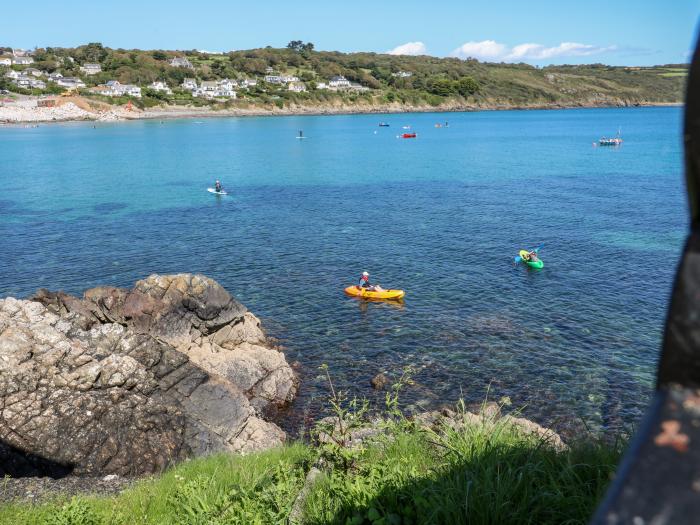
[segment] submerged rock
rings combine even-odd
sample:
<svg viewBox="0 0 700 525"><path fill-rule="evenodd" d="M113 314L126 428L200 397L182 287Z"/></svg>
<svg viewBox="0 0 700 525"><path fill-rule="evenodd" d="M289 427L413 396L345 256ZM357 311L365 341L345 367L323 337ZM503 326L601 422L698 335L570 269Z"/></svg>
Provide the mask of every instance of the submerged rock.
<svg viewBox="0 0 700 525"><path fill-rule="evenodd" d="M376 375L370 380L371 384L375 389L380 390L384 388L388 382L388 380L384 374L380 373Z"/></svg>
<svg viewBox="0 0 700 525"><path fill-rule="evenodd" d="M0 473L15 476L33 474L130 475L156 472L181 459L221 450L245 452L280 445L286 436L279 427L261 418L262 411L270 405L285 405L296 396L296 379L283 354L269 345L257 318L213 280L199 275L184 274L171 276L154 275L137 283L132 290L104 287L88 290L82 299L41 289L32 300L3 299L0 303Z"/></svg>

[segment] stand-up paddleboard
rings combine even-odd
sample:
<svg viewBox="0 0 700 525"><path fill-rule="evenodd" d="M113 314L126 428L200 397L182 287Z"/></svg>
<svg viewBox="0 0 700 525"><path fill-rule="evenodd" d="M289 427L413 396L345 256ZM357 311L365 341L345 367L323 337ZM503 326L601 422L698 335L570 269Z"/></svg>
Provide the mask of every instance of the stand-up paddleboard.
<svg viewBox="0 0 700 525"><path fill-rule="evenodd" d="M216 191L216 189L214 188L207 188L207 191L213 194L220 195L228 195L228 193L226 190Z"/></svg>

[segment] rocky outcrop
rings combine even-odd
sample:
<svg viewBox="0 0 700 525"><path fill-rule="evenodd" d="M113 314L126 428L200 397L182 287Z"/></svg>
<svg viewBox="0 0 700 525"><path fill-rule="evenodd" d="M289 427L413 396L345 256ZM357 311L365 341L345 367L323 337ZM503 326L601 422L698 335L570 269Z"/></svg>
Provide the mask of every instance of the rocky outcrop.
<svg viewBox="0 0 700 525"><path fill-rule="evenodd" d="M10 475L51 473L51 469L71 469L78 474L139 474L157 471L180 459L220 450L245 452L279 445L285 438L283 431L261 417L267 406L288 404L296 394L296 380L282 353L271 347L260 326L260 321L216 282L203 276L186 274L171 276L150 276L130 290L108 287L89 289L81 299L65 294L40 290L32 300L0 299L0 433L2 464Z"/></svg>

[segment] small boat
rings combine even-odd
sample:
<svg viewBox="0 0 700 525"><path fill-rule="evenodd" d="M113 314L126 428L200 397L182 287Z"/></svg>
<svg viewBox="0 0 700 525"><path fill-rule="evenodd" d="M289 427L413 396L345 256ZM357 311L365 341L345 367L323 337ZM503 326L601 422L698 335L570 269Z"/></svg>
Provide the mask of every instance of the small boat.
<svg viewBox="0 0 700 525"><path fill-rule="evenodd" d="M620 138L609 138L603 137L599 140L598 144L601 146L618 146L624 141Z"/></svg>
<svg viewBox="0 0 700 525"><path fill-rule="evenodd" d="M621 145L623 141L620 135L620 131L619 129L615 138L609 138L603 137L599 139L598 144L601 146L617 146Z"/></svg>
<svg viewBox="0 0 700 525"><path fill-rule="evenodd" d="M412 138L416 138L417 134L414 132L412 133L404 133L400 136L405 139Z"/></svg>
<svg viewBox="0 0 700 525"><path fill-rule="evenodd" d="M405 294L403 290L392 289L380 291L370 291L357 285L345 287L344 291L347 295L369 300L393 300L397 301L402 300Z"/></svg>
<svg viewBox="0 0 700 525"><path fill-rule="evenodd" d="M377 125L379 125L379 127L390 127L390 124L389 123L381 122Z"/></svg>
<svg viewBox="0 0 700 525"><path fill-rule="evenodd" d="M402 127L404 128L402 129L411 129L411 126L407 125Z"/></svg>

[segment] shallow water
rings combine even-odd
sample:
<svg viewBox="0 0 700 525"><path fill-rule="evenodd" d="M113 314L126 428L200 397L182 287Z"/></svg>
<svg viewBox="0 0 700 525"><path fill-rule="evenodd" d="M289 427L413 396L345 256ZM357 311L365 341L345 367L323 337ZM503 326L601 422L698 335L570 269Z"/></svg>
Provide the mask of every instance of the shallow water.
<svg viewBox="0 0 700 525"><path fill-rule="evenodd" d="M404 365L416 366L415 385L406 391L405 403L429 408L464 396L471 401L508 396L528 414L548 423L581 421L592 429L627 429L638 420L651 391L668 296L687 225L681 162L680 108L638 108L466 113L222 119L96 124L86 123L0 128L0 295L26 296L41 287L78 293L97 284L127 286L151 273L199 272L215 278L264 321L268 331L286 347L289 360L301 362L302 387L288 426L293 428L305 413L317 414L327 390L317 367L328 364L336 385L375 399L368 380L379 371L398 374ZM405 305L362 303L341 293L366 268L381 285L406 289ZM511 263L518 250L543 243L544 270L534 271ZM619 149L591 146L601 134L613 135L621 126L625 142ZM205 192L218 177L233 194L222 198ZM419 133L416 140L396 139L405 124ZM377 127L379 121L391 122L391 128ZM300 128L309 139L295 139ZM433 127L448 119L449 128Z"/></svg>

